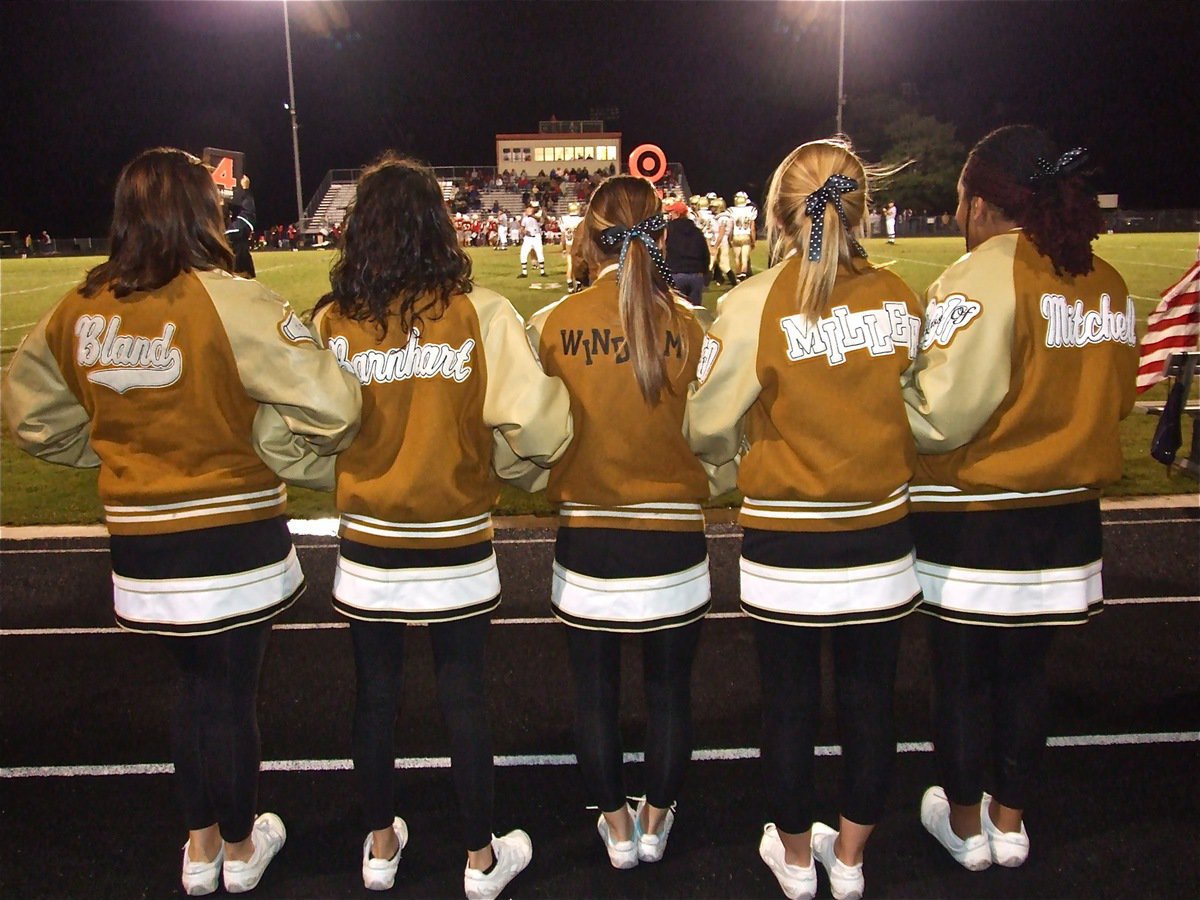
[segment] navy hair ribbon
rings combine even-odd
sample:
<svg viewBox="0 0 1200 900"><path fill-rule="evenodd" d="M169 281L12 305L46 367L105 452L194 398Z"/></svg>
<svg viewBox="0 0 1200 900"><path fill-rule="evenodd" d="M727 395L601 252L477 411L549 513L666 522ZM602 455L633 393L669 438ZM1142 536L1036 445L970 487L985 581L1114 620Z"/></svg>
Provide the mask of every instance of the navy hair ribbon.
<svg viewBox="0 0 1200 900"><path fill-rule="evenodd" d="M641 240L646 247L659 273L669 286L675 288L675 283L654 237L666 227L668 221L662 214L654 214L631 228L620 226L612 226L603 230L598 237L598 241L602 247L610 250L620 245L620 254L618 262L618 279L621 276L630 244L634 239Z"/></svg>
<svg viewBox="0 0 1200 900"><path fill-rule="evenodd" d="M841 221L852 251L857 255L864 258L869 255L853 235L842 204L841 195L858 189L859 185L855 179L839 174L834 174L829 177L821 188L809 194L805 202L804 213L812 219L811 233L807 256L809 260L815 262L820 260L822 252L825 207L829 204L833 205Z"/></svg>
<svg viewBox="0 0 1200 900"><path fill-rule="evenodd" d="M1056 161L1051 162L1041 157L1037 157L1035 170L1029 179L1031 185L1046 179L1053 179L1060 176L1072 174L1085 164L1088 158L1086 149L1082 147L1075 147L1065 152Z"/></svg>

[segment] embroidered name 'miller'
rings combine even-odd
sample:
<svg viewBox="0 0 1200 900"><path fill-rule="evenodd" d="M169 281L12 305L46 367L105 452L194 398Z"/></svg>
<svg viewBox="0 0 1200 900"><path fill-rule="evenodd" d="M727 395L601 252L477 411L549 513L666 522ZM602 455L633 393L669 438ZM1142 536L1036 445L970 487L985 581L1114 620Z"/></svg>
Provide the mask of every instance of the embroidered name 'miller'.
<svg viewBox="0 0 1200 900"><path fill-rule="evenodd" d="M866 349L874 357L895 354L898 347L904 347L909 360L915 357L921 333L921 319L910 314L905 303L896 300L882 303L882 308L853 313L844 305L831 308L830 315L813 322L800 313L780 319L780 326L786 338L788 359L795 361L825 356L830 365L842 365L851 351Z"/></svg>
<svg viewBox="0 0 1200 900"><path fill-rule="evenodd" d="M182 375L183 353L171 345L177 326L172 322L165 322L161 336L151 338L120 333L121 316L82 315L77 320L73 329L77 337L76 360L81 367L90 369L86 376L88 381L108 388L120 394L139 388L164 388L177 382Z"/></svg>
<svg viewBox="0 0 1200 900"><path fill-rule="evenodd" d="M328 342L329 349L334 353L340 367L355 376L361 384L394 382L414 378L429 378L442 377L461 383L471 375L470 358L476 342L469 337L457 348L445 343L420 343L420 331L414 327L405 346L384 351L371 349L348 357L348 340L342 336L331 337Z"/></svg>
<svg viewBox="0 0 1200 900"><path fill-rule="evenodd" d="M1134 346L1137 342L1135 327L1135 309L1132 297L1127 297L1124 311L1113 311L1111 296L1106 293L1100 294L1100 310L1086 310L1082 300L1078 299L1071 305L1062 294L1042 294L1040 302L1040 310L1047 323L1045 342L1047 348L1066 347L1082 347L1088 344L1114 341Z"/></svg>

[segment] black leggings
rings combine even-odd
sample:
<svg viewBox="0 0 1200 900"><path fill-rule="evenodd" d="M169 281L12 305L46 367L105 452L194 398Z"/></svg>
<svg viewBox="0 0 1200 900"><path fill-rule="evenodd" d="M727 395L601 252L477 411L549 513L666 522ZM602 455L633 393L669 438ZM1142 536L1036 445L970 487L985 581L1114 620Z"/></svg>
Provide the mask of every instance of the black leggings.
<svg viewBox="0 0 1200 900"><path fill-rule="evenodd" d="M250 836L256 814L258 775L261 752L256 706L259 678L270 631L270 621L208 635L164 638L163 643L180 668L172 731L172 752L178 792L188 830L200 830L218 823L222 839L232 844Z"/></svg>
<svg viewBox="0 0 1200 900"><path fill-rule="evenodd" d="M1054 626L993 627L962 624L931 618L930 637L933 672L933 729L938 777L951 803L968 806L980 802L990 761L994 770L993 796L1003 805L1016 809L1027 809L1046 741L1048 694L1044 664L1055 630Z"/></svg>
<svg viewBox="0 0 1200 900"><path fill-rule="evenodd" d="M901 621L819 628L776 624L753 619L760 665L762 689L762 759L769 815L781 831L799 835L809 830L815 817L814 752L819 723L821 700L821 638L827 632L832 640L838 729L843 750L840 814L856 824L871 825L879 822L894 768L895 744L893 701Z"/></svg>
<svg viewBox="0 0 1200 900"><path fill-rule="evenodd" d="M647 801L657 808L668 808L677 799L692 749L691 695L690 686L692 666L703 620L691 624L642 634L643 672L648 717L645 754L645 790ZM567 626L565 630L575 686L575 734L578 759L587 790L602 812L612 812L625 806L626 796L623 779L623 756L619 723L621 634Z"/></svg>
<svg viewBox="0 0 1200 900"><path fill-rule="evenodd" d="M483 614L459 620L429 625L439 704L450 739L451 771L463 824L463 841L468 852L490 845L494 802L493 753L484 679L486 638L491 616ZM401 696L405 637L408 628L404 623L351 621L357 678L356 700L353 727L353 759L367 829L374 831L389 828L395 815L394 786L394 738Z"/></svg>

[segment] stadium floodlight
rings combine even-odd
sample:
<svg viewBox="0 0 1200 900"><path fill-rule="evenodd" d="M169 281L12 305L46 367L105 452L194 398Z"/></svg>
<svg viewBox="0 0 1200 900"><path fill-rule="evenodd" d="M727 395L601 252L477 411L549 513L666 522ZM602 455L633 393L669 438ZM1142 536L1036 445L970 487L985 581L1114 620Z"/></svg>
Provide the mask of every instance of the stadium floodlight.
<svg viewBox="0 0 1200 900"><path fill-rule="evenodd" d="M285 31L285 38L289 92L289 102L283 105L290 115L291 122L297 208L297 226L301 228L304 216L298 137L298 121L296 108L289 19L288 14L287 0L282 1Z"/></svg>

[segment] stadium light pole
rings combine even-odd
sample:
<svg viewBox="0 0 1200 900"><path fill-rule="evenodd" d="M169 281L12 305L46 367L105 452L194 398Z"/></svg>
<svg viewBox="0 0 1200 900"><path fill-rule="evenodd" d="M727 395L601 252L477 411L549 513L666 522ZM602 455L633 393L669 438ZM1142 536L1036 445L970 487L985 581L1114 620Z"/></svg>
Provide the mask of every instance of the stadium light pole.
<svg viewBox="0 0 1200 900"><path fill-rule="evenodd" d="M843 134L843 112L845 103L844 86L845 25L846 7L845 0L841 0L840 7L840 32L838 66L838 94L836 118L836 133Z"/></svg>
<svg viewBox="0 0 1200 900"><path fill-rule="evenodd" d="M282 0L285 30L285 38L289 92L289 102L287 108L290 115L291 123L297 209L297 225L301 226L304 216L298 137L298 123L295 98L292 56L287 0Z"/></svg>

